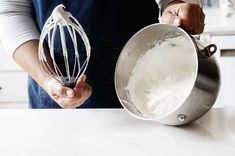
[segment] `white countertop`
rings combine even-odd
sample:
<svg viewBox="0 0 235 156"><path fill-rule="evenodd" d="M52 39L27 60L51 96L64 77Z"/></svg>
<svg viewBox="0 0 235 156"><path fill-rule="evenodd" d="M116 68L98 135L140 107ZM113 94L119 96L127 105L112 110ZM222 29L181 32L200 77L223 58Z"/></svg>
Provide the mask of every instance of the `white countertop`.
<svg viewBox="0 0 235 156"><path fill-rule="evenodd" d="M227 109L213 108L209 113L199 120L187 126L179 127L164 126L152 121L144 121L134 118L123 109L95 109L89 110L85 109L73 110L0 110L0 156L70 156L75 155L79 156L89 155L87 156L108 155L128 155L179 156L218 156L222 155L227 156L231 156L235 155L235 109Z"/></svg>

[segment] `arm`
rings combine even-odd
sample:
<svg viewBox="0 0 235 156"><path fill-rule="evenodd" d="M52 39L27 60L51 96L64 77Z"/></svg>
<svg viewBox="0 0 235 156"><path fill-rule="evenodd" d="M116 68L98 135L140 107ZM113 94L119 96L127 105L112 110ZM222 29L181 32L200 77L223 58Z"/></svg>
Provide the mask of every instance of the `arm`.
<svg viewBox="0 0 235 156"><path fill-rule="evenodd" d="M174 2L172 1L177 1L175 0L156 0L157 4L158 3L160 10L162 10L163 11L169 3ZM201 6L202 8L202 0L181 0L184 2L197 4Z"/></svg>
<svg viewBox="0 0 235 156"><path fill-rule="evenodd" d="M39 33L31 16L32 6L29 0L20 0L22 1L14 0L9 1L7 0L1 0L0 5L0 38L3 44L6 48L9 53L18 64L31 76L36 80L39 85L45 89L52 99L56 101L61 107L66 108L75 108L81 105L91 94L91 87L85 83L85 76L81 77L77 83L74 89L71 89L63 86L58 82L53 79L46 74L42 69L39 61L38 54Z"/></svg>
<svg viewBox="0 0 235 156"><path fill-rule="evenodd" d="M14 0L10 0L12 1L6 0L1 0L0 3L0 39L7 50L11 57L18 46L27 41L35 39L39 39L39 34L31 16L31 5L30 0L20 0L22 1Z"/></svg>
<svg viewBox="0 0 235 156"><path fill-rule="evenodd" d="M33 20L31 16L31 4L29 0L14 1L2 0L0 3L0 38L8 53L14 58L16 62L20 65L39 83L42 81L42 75L38 60L37 59L37 49L39 34Z"/></svg>
<svg viewBox="0 0 235 156"><path fill-rule="evenodd" d="M173 25L182 27L186 31L191 34L198 34L202 33L204 29L204 25L205 15L203 12L202 7L202 1L200 0L156 0L158 1L161 12L161 18L159 18L162 24L163 23L167 23Z"/></svg>

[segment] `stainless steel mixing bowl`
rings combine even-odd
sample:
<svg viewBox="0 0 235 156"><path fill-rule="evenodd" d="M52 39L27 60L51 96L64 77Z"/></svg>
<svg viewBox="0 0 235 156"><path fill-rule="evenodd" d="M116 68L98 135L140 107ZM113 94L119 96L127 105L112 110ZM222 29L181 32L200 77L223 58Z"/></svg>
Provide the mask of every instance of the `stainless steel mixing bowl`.
<svg viewBox="0 0 235 156"><path fill-rule="evenodd" d="M220 72L219 67L213 54L216 50L216 46L212 44L208 46L203 45L201 42L189 35L181 28L168 25L164 24L154 24L146 27L141 30L134 35L127 43L122 50L117 62L115 73L115 84L116 92L118 96L119 100L124 108L132 115L140 119L147 120L153 120L163 124L170 125L183 125L189 123L198 119L208 112L214 104L217 98L219 92L220 84ZM161 39L170 32L171 34L172 32L184 35L188 38L193 50L188 52L192 53L196 53L195 58L197 61L197 70L195 82L193 82L193 87L189 95L181 105L174 109L174 111L170 112L165 115L158 118L152 117L147 117L142 114L135 106L132 102L125 88L127 84L132 71L137 61L144 52L149 49L152 48L155 42Z"/></svg>

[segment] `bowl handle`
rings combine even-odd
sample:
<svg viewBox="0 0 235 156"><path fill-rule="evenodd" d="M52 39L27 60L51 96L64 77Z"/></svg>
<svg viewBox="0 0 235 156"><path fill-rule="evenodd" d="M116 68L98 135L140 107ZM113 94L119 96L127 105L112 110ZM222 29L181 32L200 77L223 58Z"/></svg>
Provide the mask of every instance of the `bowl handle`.
<svg viewBox="0 0 235 156"><path fill-rule="evenodd" d="M198 56L203 58L207 58L212 56L217 50L217 46L214 44L205 45L205 43L204 43L192 36L191 37L197 49Z"/></svg>

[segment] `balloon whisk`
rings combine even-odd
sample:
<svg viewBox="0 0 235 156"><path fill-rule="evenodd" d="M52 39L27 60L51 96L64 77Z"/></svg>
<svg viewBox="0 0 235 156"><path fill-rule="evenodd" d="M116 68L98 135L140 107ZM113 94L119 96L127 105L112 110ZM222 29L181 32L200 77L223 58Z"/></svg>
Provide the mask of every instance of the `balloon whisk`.
<svg viewBox="0 0 235 156"><path fill-rule="evenodd" d="M87 36L84 30L78 21L74 18L70 12L63 10L66 8L62 5L58 5L53 11L51 15L45 23L40 36L39 47L38 51L39 57L40 62L44 71L52 77L59 81L62 84L69 87L74 87L77 81L81 75L85 73L89 62L91 49L89 41ZM55 42L55 38L57 39L58 36L60 39L60 54L56 53ZM78 34L83 42L85 52L80 52L79 49ZM68 41L71 41L73 46L72 51L67 49L67 45ZM48 49L46 49L44 45L47 40Z"/></svg>

